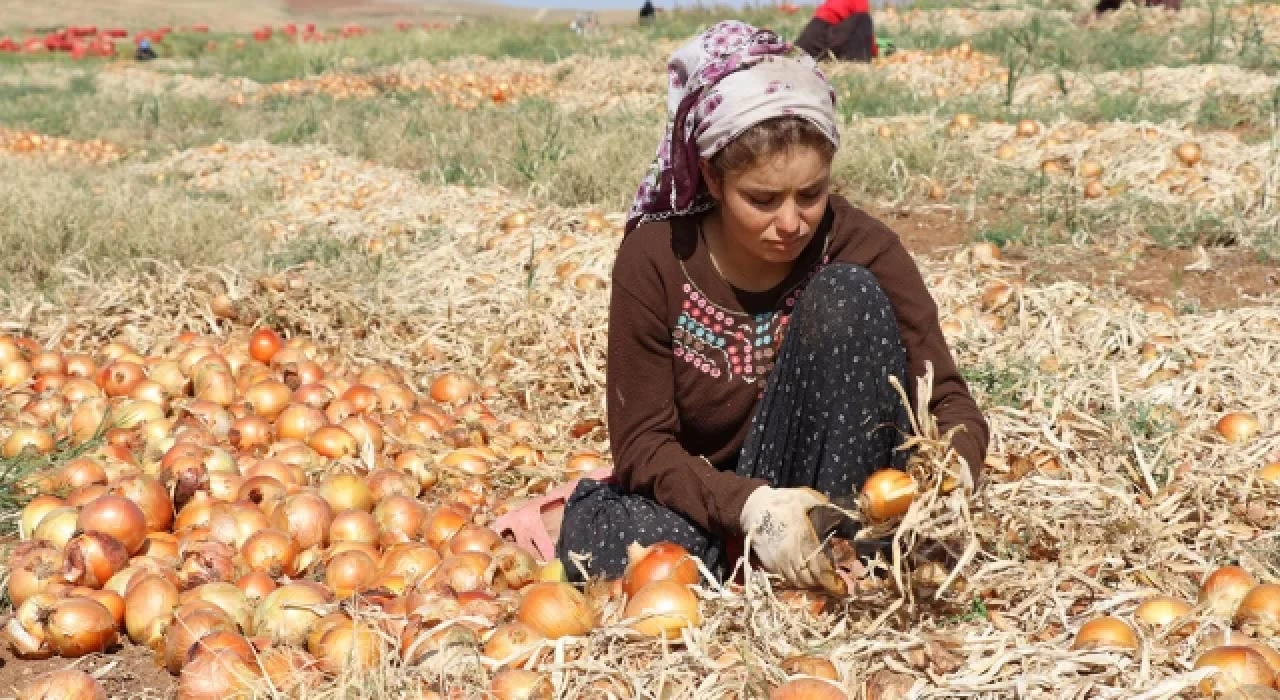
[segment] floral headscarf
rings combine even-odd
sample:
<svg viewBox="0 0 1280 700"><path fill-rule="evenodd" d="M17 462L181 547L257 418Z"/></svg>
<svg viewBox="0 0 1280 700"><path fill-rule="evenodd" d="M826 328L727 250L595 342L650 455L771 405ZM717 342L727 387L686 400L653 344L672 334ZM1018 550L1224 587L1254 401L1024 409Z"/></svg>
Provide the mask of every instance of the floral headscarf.
<svg viewBox="0 0 1280 700"><path fill-rule="evenodd" d="M770 119L793 115L815 124L838 148L839 136L835 111L836 93L811 58L780 39L773 31L758 29L740 21L722 21L678 49L669 60L668 124L654 162L639 188L625 225L628 233L643 223L701 212L714 206L699 169L699 160L712 157L749 128Z"/></svg>

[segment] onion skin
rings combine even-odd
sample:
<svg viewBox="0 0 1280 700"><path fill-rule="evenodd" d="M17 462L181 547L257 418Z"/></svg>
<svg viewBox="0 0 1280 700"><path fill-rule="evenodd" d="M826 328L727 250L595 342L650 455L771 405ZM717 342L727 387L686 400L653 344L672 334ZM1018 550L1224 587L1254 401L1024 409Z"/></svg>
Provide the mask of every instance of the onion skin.
<svg viewBox="0 0 1280 700"><path fill-rule="evenodd" d="M525 589L517 613L517 619L552 640L568 636L584 636L594 627L594 617L585 597L569 584L541 582L530 585Z"/></svg>
<svg viewBox="0 0 1280 700"><path fill-rule="evenodd" d="M86 532L72 538L65 547L63 570L63 581L96 589L101 589L111 577L127 565L129 556L123 544L111 536L98 532Z"/></svg>
<svg viewBox="0 0 1280 700"><path fill-rule="evenodd" d="M118 642L118 634L112 613L99 602L88 598L69 598L60 601L55 605L46 625L50 645L59 656L73 658L104 651Z"/></svg>
<svg viewBox="0 0 1280 700"><path fill-rule="evenodd" d="M687 585L673 580L659 580L644 586L628 602L624 612L625 618L638 618L630 627L646 637L660 637L668 639L680 638L682 628L699 626L702 621L698 600Z"/></svg>
<svg viewBox="0 0 1280 700"><path fill-rule="evenodd" d="M107 700L108 696L103 686L89 674L77 669L62 669L39 676L17 693L17 700Z"/></svg>

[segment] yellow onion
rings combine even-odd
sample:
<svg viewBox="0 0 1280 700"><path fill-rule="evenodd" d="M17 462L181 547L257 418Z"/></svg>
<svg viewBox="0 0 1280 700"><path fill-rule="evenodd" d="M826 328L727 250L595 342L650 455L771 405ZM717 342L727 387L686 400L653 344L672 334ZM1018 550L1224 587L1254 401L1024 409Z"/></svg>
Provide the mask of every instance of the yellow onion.
<svg viewBox="0 0 1280 700"><path fill-rule="evenodd" d="M1242 599L1235 612L1234 619L1241 629L1268 637L1274 636L1280 629L1280 584L1259 584L1251 589Z"/></svg>
<svg viewBox="0 0 1280 700"><path fill-rule="evenodd" d="M769 694L769 700L847 700L847 694L833 683L828 681L814 678L798 678L789 681L771 690Z"/></svg>
<svg viewBox="0 0 1280 700"><path fill-rule="evenodd" d="M594 627L594 616L583 594L567 583L538 582L525 588L516 614L516 618L549 639L557 639L567 636L584 636Z"/></svg>
<svg viewBox="0 0 1280 700"><path fill-rule="evenodd" d="M11 602L15 607L23 604L27 599L46 590L54 583L61 580L63 556L59 549L37 542L31 547L15 553L10 558L9 569L8 594Z"/></svg>
<svg viewBox="0 0 1280 700"><path fill-rule="evenodd" d="M1254 649L1244 646L1221 646L1210 650L1201 655L1195 662L1194 669L1214 668L1218 671L1199 683L1199 690L1205 697L1215 697L1225 694L1242 686L1253 685L1272 687L1275 679L1275 673L1262 655Z"/></svg>
<svg viewBox="0 0 1280 700"><path fill-rule="evenodd" d="M243 592L247 600L254 604L279 587L272 578L264 572L257 572L251 571L240 577L236 582L236 587ZM244 627L247 631L251 625Z"/></svg>
<svg viewBox="0 0 1280 700"><path fill-rule="evenodd" d="M39 593L30 597L19 606L4 627L4 634L10 650L19 658L29 660L47 659L55 653L49 641L46 622L53 608L59 600L55 595L48 593Z"/></svg>
<svg viewBox="0 0 1280 700"><path fill-rule="evenodd" d="M164 639L163 664L173 675L179 673L186 662L192 646L203 636L217 632L236 632L235 625L220 609L197 609L185 611L181 607L174 615Z"/></svg>
<svg viewBox="0 0 1280 700"><path fill-rule="evenodd" d="M624 617L635 619L630 627L645 636L675 639L681 637L681 630L687 627L700 625L702 620L698 600L688 585L674 580L658 580L645 585L628 602L624 612Z"/></svg>
<svg viewBox="0 0 1280 700"><path fill-rule="evenodd" d="M343 542L373 544L379 541L378 524L374 515L365 511L357 510L345 510L335 514L329 528L329 542L334 544Z"/></svg>
<svg viewBox="0 0 1280 700"><path fill-rule="evenodd" d="M1261 429L1260 423L1256 417L1246 413L1235 412L1226 414L1218 421L1216 428L1220 435L1229 443L1243 443L1249 441L1259 433Z"/></svg>
<svg viewBox="0 0 1280 700"><path fill-rule="evenodd" d="M247 700L254 697L254 687L261 677L259 670L246 662L231 650L215 650L196 655L190 664L182 669L178 684L177 700Z"/></svg>
<svg viewBox="0 0 1280 700"><path fill-rule="evenodd" d="M1088 621L1081 627L1071 648L1075 650L1116 649L1133 650L1137 649L1138 639L1132 628L1126 623L1118 618L1107 616L1103 616Z"/></svg>
<svg viewBox="0 0 1280 700"><path fill-rule="evenodd" d="M237 627L239 631L246 632L251 630L253 607L245 593L235 584L224 582L209 582L183 592L180 596L180 602L184 603L195 600L213 604L223 612Z"/></svg>
<svg viewBox="0 0 1280 700"><path fill-rule="evenodd" d="M1198 600L1201 604L1207 603L1209 612L1214 615L1226 618L1232 618L1240 603L1257 582L1249 573L1239 566L1230 565L1221 567L1210 574L1201 585Z"/></svg>
<svg viewBox="0 0 1280 700"><path fill-rule="evenodd" d="M326 500L314 492L303 491L287 497L272 513L270 521L272 526L288 533L295 539L301 549L327 545L329 540L329 532L334 516L334 511Z"/></svg>
<svg viewBox="0 0 1280 700"><path fill-rule="evenodd" d="M36 528L43 517L64 504L62 499L52 495L39 495L30 501L22 510L19 521L19 536L25 540L31 539Z"/></svg>
<svg viewBox="0 0 1280 700"><path fill-rule="evenodd" d="M886 468L873 473L863 485L860 505L863 512L872 522L879 522L902 516L906 513L917 493L917 487L913 478L900 470Z"/></svg>
<svg viewBox="0 0 1280 700"><path fill-rule="evenodd" d="M314 687L323 679L317 660L306 651L288 647L271 647L258 654L258 661L265 677L274 691L279 694L291 697L297 695L300 691Z"/></svg>
<svg viewBox="0 0 1280 700"><path fill-rule="evenodd" d="M270 528L271 522L263 512L254 504L241 501L236 503L217 504L211 510L208 524L209 536L213 540L239 549L254 533Z"/></svg>
<svg viewBox="0 0 1280 700"><path fill-rule="evenodd" d="M101 589L113 575L124 568L128 563L129 555L122 544L112 536L97 532L84 532L72 538L67 544L64 550L63 579L67 582L96 589Z"/></svg>
<svg viewBox="0 0 1280 700"><path fill-rule="evenodd" d="M315 648L310 650L318 661L321 669L331 673L347 670L358 672L367 671L377 665L386 651L380 633L365 624L353 622L342 622L331 627L319 641Z"/></svg>
<svg viewBox="0 0 1280 700"><path fill-rule="evenodd" d="M159 532L167 530L172 524L174 519L173 503L163 484L153 477L141 474L134 474L122 478L110 486L108 491L111 495L123 497L137 505L143 514L146 532Z"/></svg>
<svg viewBox="0 0 1280 700"><path fill-rule="evenodd" d="M543 635L529 625L516 620L497 626L485 642L482 654L500 666L519 666L524 664L537 650L545 639Z"/></svg>
<svg viewBox="0 0 1280 700"><path fill-rule="evenodd" d="M496 568L496 578L509 589L518 590L537 580L538 570L536 562L531 555L522 548L518 546L504 541L492 552L493 562Z"/></svg>
<svg viewBox="0 0 1280 700"><path fill-rule="evenodd" d="M68 668L45 673L32 681L18 692L16 700L107 700L107 693L101 684L89 674L81 670Z"/></svg>
<svg viewBox="0 0 1280 700"><path fill-rule="evenodd" d="M468 523L468 517L458 509L448 506L442 506L431 513L424 524L423 529L423 535L428 544L438 549L442 548L452 537Z"/></svg>
<svg viewBox="0 0 1280 700"><path fill-rule="evenodd" d="M350 550L336 554L329 559L325 569L325 582L339 599L345 599L363 590L375 579L377 567L374 559L364 551Z"/></svg>
<svg viewBox="0 0 1280 700"><path fill-rule="evenodd" d="M134 554L141 548L147 533L147 522L144 514L137 504L126 498L119 496L105 495L82 507L77 524L80 530L88 532L99 532L112 536L125 546L130 554Z"/></svg>
<svg viewBox="0 0 1280 700"><path fill-rule="evenodd" d="M77 658L86 654L102 652L117 643L118 635L114 619L110 611L103 604L88 598L67 598L56 603L45 625L50 645L58 655L67 658Z"/></svg>
<svg viewBox="0 0 1280 700"><path fill-rule="evenodd" d="M79 512L76 508L63 506L51 511L41 520L34 533L34 539L47 542L60 549L81 529L78 524Z"/></svg>
<svg viewBox="0 0 1280 700"><path fill-rule="evenodd" d="M441 559L435 550L423 543L407 543L394 546L385 551L380 562L379 570L382 575L402 576L408 585L414 585L432 574L440 565Z"/></svg>
<svg viewBox="0 0 1280 700"><path fill-rule="evenodd" d="M152 575L145 575L124 594L125 610L125 626L128 636L134 643L156 649L162 641L168 627L172 613L179 605L180 597L177 587L173 582L163 577Z"/></svg>
<svg viewBox="0 0 1280 700"><path fill-rule="evenodd" d="M320 586L302 582L296 582L282 586L271 593L260 603L254 615L253 622L254 634L268 638L274 642L291 646L300 646L305 640L312 625L322 617L315 606L328 602L328 597Z"/></svg>
<svg viewBox="0 0 1280 700"><path fill-rule="evenodd" d="M655 581L672 580L686 585L699 583L701 577L697 566L686 549L677 544L666 542L657 543L649 547L645 547L633 542L628 548L627 552L629 561L623 576L622 583L623 591L629 596L634 596L641 588Z"/></svg>
<svg viewBox="0 0 1280 700"><path fill-rule="evenodd" d="M327 501L335 512L350 510L371 511L374 505L372 495L363 479L355 474L343 473L332 473L324 479L319 487L319 493L322 498Z"/></svg>
<svg viewBox="0 0 1280 700"><path fill-rule="evenodd" d="M241 549L240 554L249 570L263 571L275 578L282 576L295 576L298 572L298 560L300 549L296 540L286 532L272 528L268 528L258 532L248 538Z"/></svg>
<svg viewBox="0 0 1280 700"><path fill-rule="evenodd" d="M384 497L374 510L373 515L378 527L379 543L385 546L415 540L425 521L425 511L419 502L412 497L400 494L392 494Z"/></svg>
<svg viewBox="0 0 1280 700"><path fill-rule="evenodd" d="M507 668L496 673L490 683L489 690L490 696L496 700L551 700L555 695L554 687L548 677L544 673L515 668Z"/></svg>
<svg viewBox="0 0 1280 700"><path fill-rule="evenodd" d="M1190 616L1193 610L1192 606L1184 600L1170 596L1155 596L1142 602L1134 611L1134 618L1144 623L1157 632L1163 632L1178 620ZM1171 637L1178 638L1188 635L1195 629L1196 625L1194 621L1188 621L1176 630L1170 632Z"/></svg>
<svg viewBox="0 0 1280 700"><path fill-rule="evenodd" d="M781 665L783 672L789 675L799 675L815 677L831 681L839 681L839 675L837 670L830 660L816 656L793 656L784 660Z"/></svg>

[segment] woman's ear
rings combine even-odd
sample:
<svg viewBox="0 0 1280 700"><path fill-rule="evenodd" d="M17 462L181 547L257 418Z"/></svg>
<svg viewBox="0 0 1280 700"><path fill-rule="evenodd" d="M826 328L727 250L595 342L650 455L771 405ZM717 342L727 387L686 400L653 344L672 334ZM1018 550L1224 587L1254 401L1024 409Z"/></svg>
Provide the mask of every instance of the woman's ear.
<svg viewBox="0 0 1280 700"><path fill-rule="evenodd" d="M699 165L703 179L707 186L712 197L718 201L723 201L723 183L715 169L707 159L699 159Z"/></svg>

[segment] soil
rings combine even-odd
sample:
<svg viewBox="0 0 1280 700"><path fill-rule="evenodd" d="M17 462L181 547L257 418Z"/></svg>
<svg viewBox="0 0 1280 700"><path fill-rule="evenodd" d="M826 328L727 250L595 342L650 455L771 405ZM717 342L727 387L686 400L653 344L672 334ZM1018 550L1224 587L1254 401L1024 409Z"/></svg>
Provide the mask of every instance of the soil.
<svg viewBox="0 0 1280 700"><path fill-rule="evenodd" d="M77 668L98 677L110 698L171 697L176 689L176 678L155 663L155 658L150 650L134 645L126 640L118 651L104 655L93 655L79 659L54 658L38 661L17 660L7 649L0 651L0 697L12 697L40 675L65 668Z"/></svg>
<svg viewBox="0 0 1280 700"><path fill-rule="evenodd" d="M1280 265L1263 260L1253 251L1228 247L1205 249L1210 268L1202 271L1185 269L1203 260L1198 250L1162 248L1154 245L1141 245L1121 250L1103 245L1093 244L1079 247L1066 245L1023 246L1011 245L1004 250L1004 259L1020 266L1023 277L1038 284L1050 284L1057 281L1073 281L1092 287L1114 286L1140 299L1196 308L1206 311L1275 302L1280 293ZM973 221L966 221L958 211L894 209L871 212L896 231L911 252L928 257L947 257L975 240L984 219L980 211Z"/></svg>

